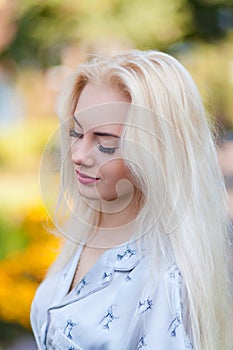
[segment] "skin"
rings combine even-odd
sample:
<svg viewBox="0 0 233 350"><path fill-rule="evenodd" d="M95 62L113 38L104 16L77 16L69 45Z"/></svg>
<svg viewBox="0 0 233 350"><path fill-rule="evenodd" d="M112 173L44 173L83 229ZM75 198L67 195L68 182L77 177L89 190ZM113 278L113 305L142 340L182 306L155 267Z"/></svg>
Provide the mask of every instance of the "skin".
<svg viewBox="0 0 233 350"><path fill-rule="evenodd" d="M71 152L72 161L74 165L74 169L93 177L98 177L99 181L94 183L86 184L79 183L79 190L81 195L89 200L93 201L98 200L101 204L101 226L112 228L124 225L136 216L135 210L138 193L122 158L120 148L120 139L130 101L129 98L124 95L119 91L109 86L97 86L89 83L83 90L79 98L75 111L73 123L74 132L79 134L81 137L72 137ZM99 132L105 132L118 136L116 137L95 135ZM113 153L103 152L102 147L114 149ZM101 143L101 148L97 145Z"/></svg>
<svg viewBox="0 0 233 350"><path fill-rule="evenodd" d="M91 176L100 178L100 182L86 185L81 183L79 185L80 194L85 197L93 200L98 199L113 202L118 196L116 186L119 181L128 178L123 160L121 157L119 146L119 139L121 134L127 106L118 105L111 105L111 102L128 102L123 95L116 91L106 87L98 87L88 84L84 89L80 96L75 112L74 123L74 131L81 136L80 138L73 136L74 141L71 146L72 159L76 170ZM95 135L99 132L104 132L113 134L117 137ZM108 120L108 116L114 108L113 115L111 115L111 122L115 124L110 124ZM127 186L121 195L127 194L129 190ZM105 103L105 105L98 107L101 103ZM102 147L99 149L98 144Z"/></svg>
<svg viewBox="0 0 233 350"><path fill-rule="evenodd" d="M134 220L137 215L140 194L133 184L122 157L120 149L120 139L130 101L122 92L108 85L95 85L88 83L83 90L79 98L74 115L73 124L71 127L71 156L74 167L74 169L90 176L100 178L98 182L83 184L78 181L80 193L92 206L97 200L101 207L99 226L92 234L89 238L87 243L83 248L79 262L71 287L71 289L82 279L103 253L110 248L128 241L136 229ZM113 153L102 152L99 143L101 147L110 148L115 148ZM105 132L116 135L118 137L95 135L99 132Z"/></svg>

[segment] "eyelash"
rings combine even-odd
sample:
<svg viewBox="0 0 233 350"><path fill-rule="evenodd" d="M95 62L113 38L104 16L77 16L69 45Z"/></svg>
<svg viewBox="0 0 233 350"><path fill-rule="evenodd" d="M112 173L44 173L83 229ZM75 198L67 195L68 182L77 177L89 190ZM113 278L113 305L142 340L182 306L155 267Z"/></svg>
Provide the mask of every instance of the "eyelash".
<svg viewBox="0 0 233 350"><path fill-rule="evenodd" d="M98 149L102 152L104 153L113 154L115 151L117 147L115 148L109 148L102 146L99 142L98 147ZM70 128L70 133L69 133L71 137L74 137L80 139L83 135L77 132L72 128L71 130Z"/></svg>

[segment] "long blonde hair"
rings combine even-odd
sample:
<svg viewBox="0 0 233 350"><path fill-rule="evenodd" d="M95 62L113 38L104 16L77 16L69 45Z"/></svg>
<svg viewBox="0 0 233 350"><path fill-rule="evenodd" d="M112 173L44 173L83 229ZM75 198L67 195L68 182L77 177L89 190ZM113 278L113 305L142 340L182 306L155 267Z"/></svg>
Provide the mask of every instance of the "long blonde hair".
<svg viewBox="0 0 233 350"><path fill-rule="evenodd" d="M152 269L165 255L170 248L184 279L187 291L188 319L186 327L188 334L192 334L194 348L200 350L231 350L232 318L232 305L230 295L228 266L230 263L227 228L227 196L222 175L219 167L214 139L196 86L186 69L173 57L157 51L140 51L134 50L108 58L94 57L86 63L81 64L63 91L58 102L58 110L62 123L62 149L63 169L61 198L63 202L62 212L66 219L63 226L63 232L69 236L63 250L54 265L59 270L67 261L77 248L77 242L84 242L93 227L98 224L98 212L91 209L79 194L76 188L76 182L69 152L69 139L68 130L70 117L74 112L80 94L87 83L102 84L110 84L130 96L132 106L129 111L121 145L124 159L130 159L127 165L137 184L146 199L143 204L138 221L138 236L143 233L143 239L149 254L149 264ZM156 155L156 161L151 161L151 155ZM133 143L123 141L133 139ZM151 175L145 179L144 173ZM138 163L143 170L139 171Z"/></svg>

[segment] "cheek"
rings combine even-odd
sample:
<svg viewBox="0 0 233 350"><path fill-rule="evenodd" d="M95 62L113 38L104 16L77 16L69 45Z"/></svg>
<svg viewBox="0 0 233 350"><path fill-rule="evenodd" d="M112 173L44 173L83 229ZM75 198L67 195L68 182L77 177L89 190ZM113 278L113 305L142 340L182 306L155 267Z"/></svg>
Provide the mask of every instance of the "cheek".
<svg viewBox="0 0 233 350"><path fill-rule="evenodd" d="M122 159L112 159L103 164L100 170L102 175L106 181L113 181L117 179L126 178L126 173L124 163Z"/></svg>
<svg viewBox="0 0 233 350"><path fill-rule="evenodd" d="M103 177L103 182L98 186L99 192L103 199L108 200L113 200L119 197L126 195L132 194L134 190L134 187L131 180L129 180L129 175L127 171L124 163L122 159L118 159L116 160L112 160L108 162L103 166L101 170L101 174Z"/></svg>
<svg viewBox="0 0 233 350"><path fill-rule="evenodd" d="M122 159L114 159L116 160L111 160L107 162L103 165L101 169L101 173L104 178L105 182L112 183L114 183L120 180L121 179L128 179L128 177L125 165Z"/></svg>

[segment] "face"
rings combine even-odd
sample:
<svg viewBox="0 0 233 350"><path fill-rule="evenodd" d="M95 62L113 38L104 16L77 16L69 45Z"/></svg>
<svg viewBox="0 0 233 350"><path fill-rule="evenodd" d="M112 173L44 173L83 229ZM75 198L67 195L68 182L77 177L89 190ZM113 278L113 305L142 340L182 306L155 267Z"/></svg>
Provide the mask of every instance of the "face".
<svg viewBox="0 0 233 350"><path fill-rule="evenodd" d="M127 170L121 155L120 144L120 140L128 108L130 103L129 99L118 90L110 86L105 86L95 85L88 83L83 90L79 98L74 115L70 131L71 145L71 155L78 182L79 191L82 196L92 200L102 199L106 201L112 201L121 196L123 197L132 194L134 189Z"/></svg>

